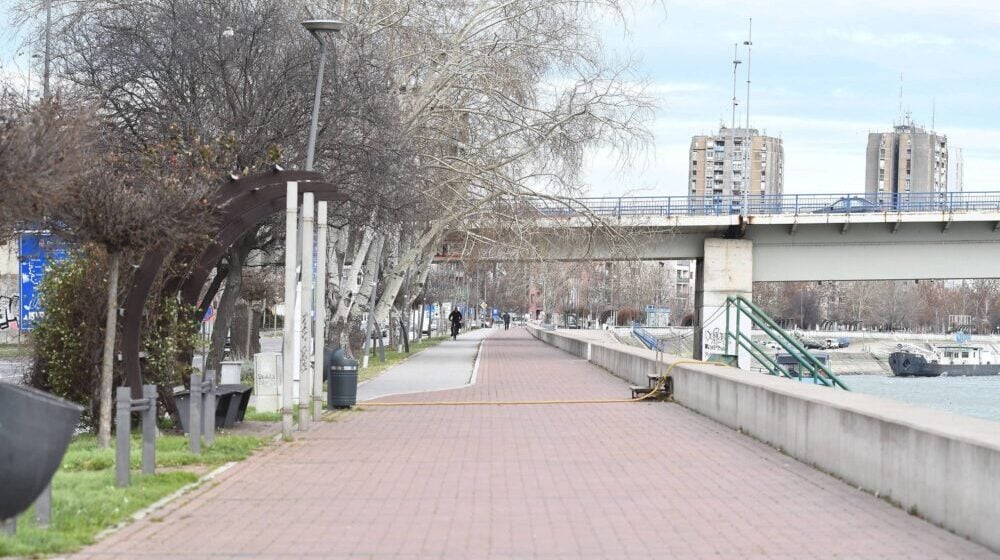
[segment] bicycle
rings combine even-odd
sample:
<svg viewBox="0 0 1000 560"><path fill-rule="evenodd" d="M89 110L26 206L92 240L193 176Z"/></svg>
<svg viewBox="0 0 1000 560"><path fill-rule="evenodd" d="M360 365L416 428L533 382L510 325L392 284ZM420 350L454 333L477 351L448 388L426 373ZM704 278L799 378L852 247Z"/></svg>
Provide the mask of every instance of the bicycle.
<svg viewBox="0 0 1000 560"><path fill-rule="evenodd" d="M460 323L454 322L452 322L451 327L451 333L453 340L457 340L457 337L459 333Z"/></svg>

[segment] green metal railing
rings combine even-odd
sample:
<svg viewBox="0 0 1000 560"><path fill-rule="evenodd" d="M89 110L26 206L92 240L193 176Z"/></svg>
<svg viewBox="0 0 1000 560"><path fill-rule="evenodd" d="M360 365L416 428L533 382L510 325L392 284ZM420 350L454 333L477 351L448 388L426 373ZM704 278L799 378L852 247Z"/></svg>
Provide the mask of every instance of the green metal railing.
<svg viewBox="0 0 1000 560"><path fill-rule="evenodd" d="M818 384L849 390L847 386L824 364L814 356L797 340L783 329L765 313L751 301L741 296L729 296L726 301L726 324L725 353L730 354L730 342L744 349L772 375L798 379L807 374ZM759 344L753 341L750 336L743 334L740 328L741 320L748 320L763 332L798 363L798 375L791 374L783 367ZM735 330L730 324L735 309Z"/></svg>

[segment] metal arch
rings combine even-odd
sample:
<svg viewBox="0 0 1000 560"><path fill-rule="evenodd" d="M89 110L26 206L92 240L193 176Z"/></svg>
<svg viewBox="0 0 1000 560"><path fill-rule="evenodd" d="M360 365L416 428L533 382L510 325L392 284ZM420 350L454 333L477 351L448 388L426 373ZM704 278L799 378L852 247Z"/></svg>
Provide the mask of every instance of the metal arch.
<svg viewBox="0 0 1000 560"><path fill-rule="evenodd" d="M224 183L212 194L212 201L219 209L225 221L216 238L218 249L209 249L203 252L203 258L208 253L218 252L220 257L239 237L226 241L222 237L223 230L235 220L240 220L239 212L246 212L248 200L261 200L265 198L284 201L286 194L285 185L292 180L305 183L312 187L318 187L318 200L345 200L346 196L338 193L333 185L321 182L322 177L319 173L296 171L277 171ZM123 362L127 382L133 398L142 398L142 377L140 361L141 326L143 311L151 289L163 266L164 261L172 250L168 245L160 245L145 254L128 292L123 308L122 326L123 330L122 346ZM198 266L181 275L181 281L195 274L201 274L202 267ZM245 227L248 229L256 225L256 221ZM171 282L173 288L180 287L177 283ZM267 197L258 196L262 193L268 193ZM281 185L278 189L268 188Z"/></svg>
<svg viewBox="0 0 1000 560"><path fill-rule="evenodd" d="M196 261L183 283L179 286L183 304L195 304L200 291L209 274L232 245L252 229L264 218L280 211L283 207L286 195L286 185L282 184L278 189L276 185L271 185L252 194L235 200L229 205L235 210L228 221L220 228L215 238L216 242L206 249ZM314 192L318 201L332 201L345 200L347 196L338 192L333 184L321 182L303 182L301 192Z"/></svg>

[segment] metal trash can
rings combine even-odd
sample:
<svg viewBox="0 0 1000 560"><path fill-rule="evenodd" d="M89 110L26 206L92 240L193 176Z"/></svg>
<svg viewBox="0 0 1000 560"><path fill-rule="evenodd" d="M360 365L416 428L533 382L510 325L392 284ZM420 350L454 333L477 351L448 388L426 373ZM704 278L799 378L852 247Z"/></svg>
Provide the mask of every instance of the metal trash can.
<svg viewBox="0 0 1000 560"><path fill-rule="evenodd" d="M338 408L347 408L356 405L358 377L358 361L346 357L341 347L326 353L325 361L328 374L328 398L327 405L329 409Z"/></svg>

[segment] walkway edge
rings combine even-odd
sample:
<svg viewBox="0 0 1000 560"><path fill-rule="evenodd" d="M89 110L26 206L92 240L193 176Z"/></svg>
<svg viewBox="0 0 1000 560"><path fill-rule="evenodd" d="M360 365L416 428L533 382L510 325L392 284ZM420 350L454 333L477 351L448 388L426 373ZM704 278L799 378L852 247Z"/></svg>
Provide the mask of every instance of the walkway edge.
<svg viewBox="0 0 1000 560"><path fill-rule="evenodd" d="M201 477L197 480L186 485L133 514L126 519L96 534L93 541L97 543L133 523L141 520L153 513L165 507L177 499L211 481L218 477L238 464L235 460L224 464Z"/></svg>
<svg viewBox="0 0 1000 560"><path fill-rule="evenodd" d="M357 402L356 406L363 407L365 403L380 399L397 396L406 395L436 393L436 392L457 390L467 388L476 384L478 375L478 371L482 354L482 347L489 335L482 337L476 349L476 357L473 364L472 372L467 383L463 385L439 389L423 391L407 391L380 395L366 401L361 401ZM395 364L394 367L401 364ZM393 368L388 368L387 371Z"/></svg>

